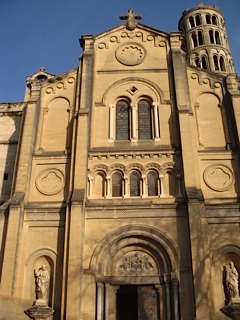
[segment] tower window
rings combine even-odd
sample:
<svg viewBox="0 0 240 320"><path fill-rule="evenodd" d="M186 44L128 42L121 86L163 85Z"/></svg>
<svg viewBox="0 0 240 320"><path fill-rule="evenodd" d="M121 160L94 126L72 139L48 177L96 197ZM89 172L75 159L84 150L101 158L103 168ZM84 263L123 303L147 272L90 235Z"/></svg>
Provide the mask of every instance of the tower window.
<svg viewBox="0 0 240 320"><path fill-rule="evenodd" d="M206 15L206 20L207 24L211 24L211 19L210 15Z"/></svg>
<svg viewBox="0 0 240 320"><path fill-rule="evenodd" d="M225 62L224 63L224 59L221 55L220 60L220 67L221 71L226 71Z"/></svg>
<svg viewBox="0 0 240 320"><path fill-rule="evenodd" d="M215 36L216 44L220 45L220 39L219 32L217 31L215 31Z"/></svg>
<svg viewBox="0 0 240 320"><path fill-rule="evenodd" d="M8 175L8 173L4 173L3 181L4 180L8 180L9 173Z"/></svg>
<svg viewBox="0 0 240 320"><path fill-rule="evenodd" d="M201 58L202 66L203 69L207 69L207 66L206 57L204 56Z"/></svg>
<svg viewBox="0 0 240 320"><path fill-rule="evenodd" d="M198 31L198 43L199 45L203 45L203 41L202 32L200 31Z"/></svg>
<svg viewBox="0 0 240 320"><path fill-rule="evenodd" d="M201 24L201 19L199 15L196 15L196 19L195 17L196 21L196 26L197 26Z"/></svg>
<svg viewBox="0 0 240 320"><path fill-rule="evenodd" d="M213 57L215 70L218 71L219 70L218 59L218 58L215 54Z"/></svg>
<svg viewBox="0 0 240 320"><path fill-rule="evenodd" d="M216 16L212 16L212 24L217 25L217 17Z"/></svg>
<svg viewBox="0 0 240 320"><path fill-rule="evenodd" d="M213 31L211 30L209 31L210 43L213 44L214 44L214 38Z"/></svg>
<svg viewBox="0 0 240 320"><path fill-rule="evenodd" d="M193 17L191 17L190 16L189 21L191 28L195 27L195 25Z"/></svg>
<svg viewBox="0 0 240 320"><path fill-rule="evenodd" d="M198 44L196 35L194 34L192 34L192 39L194 48L195 46L196 48Z"/></svg>

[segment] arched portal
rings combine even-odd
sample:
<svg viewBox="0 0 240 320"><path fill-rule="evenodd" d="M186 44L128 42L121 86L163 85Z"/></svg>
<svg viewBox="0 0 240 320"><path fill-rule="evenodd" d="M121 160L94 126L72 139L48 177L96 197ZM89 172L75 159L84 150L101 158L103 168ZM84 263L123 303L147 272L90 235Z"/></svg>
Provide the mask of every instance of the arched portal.
<svg viewBox="0 0 240 320"><path fill-rule="evenodd" d="M95 273L97 292L97 320L106 320L112 318L119 320L132 320L136 319L141 320L156 320L164 318L173 319L179 319L178 285L179 259L178 250L170 238L160 231L151 227L139 225L130 225L119 228L104 238L102 242L98 245L92 257L90 269Z"/></svg>

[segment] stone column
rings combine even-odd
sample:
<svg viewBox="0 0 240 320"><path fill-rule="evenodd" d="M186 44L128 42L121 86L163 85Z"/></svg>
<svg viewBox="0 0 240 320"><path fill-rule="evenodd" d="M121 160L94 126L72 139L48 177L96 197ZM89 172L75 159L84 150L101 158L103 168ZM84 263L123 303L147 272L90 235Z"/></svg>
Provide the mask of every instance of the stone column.
<svg viewBox="0 0 240 320"><path fill-rule="evenodd" d="M178 287L178 278L176 274L173 274L172 276L173 292L174 308L174 318L175 320L179 320L180 319L179 314L179 304Z"/></svg>
<svg viewBox="0 0 240 320"><path fill-rule="evenodd" d="M178 192L177 196L180 197L182 197L182 187L181 180L182 182L182 177L179 173L179 175L177 175L177 180L178 188Z"/></svg>
<svg viewBox="0 0 240 320"><path fill-rule="evenodd" d="M165 274L164 277L165 288L166 298L166 318L167 320L171 320L172 319L171 316L171 307L170 290L170 279L169 274Z"/></svg>
<svg viewBox="0 0 240 320"><path fill-rule="evenodd" d="M147 195L146 188L147 190L146 176L142 176L142 198L146 198L147 196Z"/></svg>
<svg viewBox="0 0 240 320"><path fill-rule="evenodd" d="M124 191L124 198L127 198L128 196L128 177L125 176L124 179L124 186L125 184Z"/></svg>
<svg viewBox="0 0 240 320"><path fill-rule="evenodd" d="M92 195L92 191L93 183L93 177L89 177L88 181L89 179L89 195L88 193L89 199Z"/></svg>
<svg viewBox="0 0 240 320"><path fill-rule="evenodd" d="M137 134L137 129L136 125L137 121L137 104L131 104L131 116L132 114L131 121L132 119L131 124L131 138L130 136L131 141L136 141L138 139Z"/></svg>
<svg viewBox="0 0 240 320"><path fill-rule="evenodd" d="M110 142L114 141L115 137L114 122L115 109L115 105L111 104L110 106L109 104L109 140Z"/></svg>
<svg viewBox="0 0 240 320"><path fill-rule="evenodd" d="M106 179L106 198L110 198L111 197L110 190L110 176L107 176Z"/></svg>
<svg viewBox="0 0 240 320"><path fill-rule="evenodd" d="M154 117L153 115L154 121L154 139L156 140L160 140L159 125L158 109L158 104L154 102L152 103L153 107L153 113Z"/></svg>
<svg viewBox="0 0 240 320"><path fill-rule="evenodd" d="M109 297L110 299L109 293L110 285L109 283L105 283L105 316L104 320L109 320Z"/></svg>
<svg viewBox="0 0 240 320"><path fill-rule="evenodd" d="M159 176L160 180L160 196L163 197L164 197L164 186L163 179L163 175L161 175Z"/></svg>
<svg viewBox="0 0 240 320"><path fill-rule="evenodd" d="M103 283L99 282L97 282L97 320L103 320Z"/></svg>

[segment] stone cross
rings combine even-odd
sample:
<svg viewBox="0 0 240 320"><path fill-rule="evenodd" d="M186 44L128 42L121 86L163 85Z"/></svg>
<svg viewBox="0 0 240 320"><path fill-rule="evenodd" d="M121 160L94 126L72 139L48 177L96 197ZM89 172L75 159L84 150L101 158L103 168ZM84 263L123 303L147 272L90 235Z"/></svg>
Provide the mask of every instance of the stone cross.
<svg viewBox="0 0 240 320"><path fill-rule="evenodd" d="M142 15L140 14L135 14L133 10L133 9L130 8L128 11L128 13L124 15L120 15L119 19L120 18L122 20L127 20L126 23L126 27L127 29L132 31L133 30L134 30L137 24L136 20L138 20L142 19Z"/></svg>

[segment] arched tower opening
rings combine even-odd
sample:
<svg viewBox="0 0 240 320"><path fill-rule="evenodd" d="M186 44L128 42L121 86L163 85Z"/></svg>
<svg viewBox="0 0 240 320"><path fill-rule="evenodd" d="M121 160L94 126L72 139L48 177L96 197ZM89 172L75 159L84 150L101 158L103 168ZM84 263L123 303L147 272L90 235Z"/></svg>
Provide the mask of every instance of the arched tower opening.
<svg viewBox="0 0 240 320"><path fill-rule="evenodd" d="M221 12L217 6L209 6L202 3L189 10L185 10L179 22L179 30L182 31L185 38L185 43L184 47L187 55L187 61L191 64L197 67L220 73L235 73L232 56L230 50L227 38L227 33L223 14ZM204 57L202 56L203 48L206 53ZM210 62L208 63L200 63L202 60Z"/></svg>

